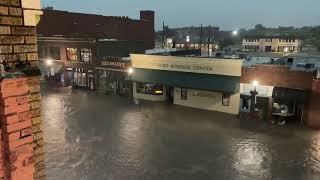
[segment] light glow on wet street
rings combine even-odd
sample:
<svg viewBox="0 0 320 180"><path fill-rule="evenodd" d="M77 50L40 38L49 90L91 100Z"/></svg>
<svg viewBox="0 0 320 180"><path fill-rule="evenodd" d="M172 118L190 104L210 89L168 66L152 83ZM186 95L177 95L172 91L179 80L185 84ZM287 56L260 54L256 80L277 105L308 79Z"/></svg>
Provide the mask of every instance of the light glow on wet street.
<svg viewBox="0 0 320 180"><path fill-rule="evenodd" d="M228 179L255 180L276 179L282 180L320 179L320 132L290 127L273 126L263 122L241 121L236 117L226 114L195 109L161 103L143 102L139 105L135 105L126 98L77 90L60 92L43 89L42 116L44 123L44 128L46 144L46 154L47 174L48 180L59 180L63 179L74 180L144 180L171 180Z"/></svg>

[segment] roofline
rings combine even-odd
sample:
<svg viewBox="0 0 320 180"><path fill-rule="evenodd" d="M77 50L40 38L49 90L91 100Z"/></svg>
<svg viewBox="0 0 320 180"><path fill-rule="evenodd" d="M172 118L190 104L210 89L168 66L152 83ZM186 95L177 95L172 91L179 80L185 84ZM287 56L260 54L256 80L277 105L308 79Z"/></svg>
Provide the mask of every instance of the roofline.
<svg viewBox="0 0 320 180"><path fill-rule="evenodd" d="M296 38L303 39L301 37L297 36L280 36L282 35L276 36L263 36L256 35L252 36L245 36L241 39L250 38Z"/></svg>
<svg viewBox="0 0 320 180"><path fill-rule="evenodd" d="M58 37L54 37L50 36L52 37L42 36L38 36L37 39L39 41L48 41L55 42L53 41L72 42L90 42L94 43L96 40L92 38L74 38Z"/></svg>

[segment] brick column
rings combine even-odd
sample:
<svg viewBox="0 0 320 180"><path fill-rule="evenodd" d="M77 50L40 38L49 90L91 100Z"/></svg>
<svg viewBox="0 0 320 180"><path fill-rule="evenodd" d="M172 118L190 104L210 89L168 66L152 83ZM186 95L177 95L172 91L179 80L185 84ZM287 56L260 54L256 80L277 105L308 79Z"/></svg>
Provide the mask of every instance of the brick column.
<svg viewBox="0 0 320 180"><path fill-rule="evenodd" d="M35 14L41 14L40 7L40 0L0 0L0 63L5 65L7 72L5 77L1 79L0 98L0 118L1 125L0 162L0 178L16 180L15 179L27 180L32 179L45 179L44 146L43 134L41 125L40 110L40 91L39 70L37 66L38 53L37 55L36 21ZM23 62L25 66L18 66ZM21 74L18 77L17 72Z"/></svg>

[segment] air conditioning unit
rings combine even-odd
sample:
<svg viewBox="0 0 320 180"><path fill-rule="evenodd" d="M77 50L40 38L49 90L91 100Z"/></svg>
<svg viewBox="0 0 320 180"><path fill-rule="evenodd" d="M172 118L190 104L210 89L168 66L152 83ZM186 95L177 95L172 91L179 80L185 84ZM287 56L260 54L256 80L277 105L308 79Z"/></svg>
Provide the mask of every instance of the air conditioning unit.
<svg viewBox="0 0 320 180"><path fill-rule="evenodd" d="M316 78L319 79L320 79L320 70L319 66L316 70Z"/></svg>

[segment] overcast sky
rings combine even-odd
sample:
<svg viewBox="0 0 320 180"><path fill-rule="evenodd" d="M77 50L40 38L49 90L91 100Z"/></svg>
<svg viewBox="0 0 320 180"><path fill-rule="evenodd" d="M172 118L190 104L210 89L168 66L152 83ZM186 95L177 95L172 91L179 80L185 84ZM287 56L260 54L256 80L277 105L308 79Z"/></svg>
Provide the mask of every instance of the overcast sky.
<svg viewBox="0 0 320 180"><path fill-rule="evenodd" d="M152 10L156 11L156 29L160 29L163 21L171 27L194 26L198 26L201 24L208 25L219 26L224 30L229 30L241 28L248 28L260 23L266 26L271 26L275 27L282 26L293 26L316 25L320 25L320 0L41 0L44 6L52 6L56 9L77 12L89 13L114 16L128 16L132 18L139 18L139 10Z"/></svg>

